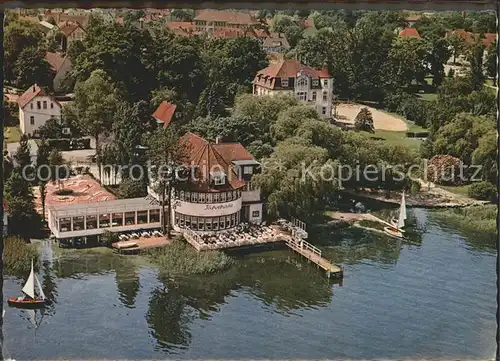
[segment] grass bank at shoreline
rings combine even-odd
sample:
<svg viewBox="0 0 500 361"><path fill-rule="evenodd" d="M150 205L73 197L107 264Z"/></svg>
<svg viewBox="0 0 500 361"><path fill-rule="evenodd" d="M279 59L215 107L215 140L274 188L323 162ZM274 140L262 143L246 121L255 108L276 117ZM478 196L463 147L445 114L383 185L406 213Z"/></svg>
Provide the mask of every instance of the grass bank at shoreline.
<svg viewBox="0 0 500 361"><path fill-rule="evenodd" d="M475 206L463 208L459 208L435 210L433 212L438 219L444 220L458 229L461 229L468 232L497 233L497 214L498 210L496 205L484 205L482 206Z"/></svg>
<svg viewBox="0 0 500 361"><path fill-rule="evenodd" d="M18 275L22 273L29 273L31 265L32 260L35 268L38 265L39 253L35 245L29 244L19 237L13 236L9 236L4 239L3 261L4 273L8 275Z"/></svg>
<svg viewBox="0 0 500 361"><path fill-rule="evenodd" d="M220 251L212 251L198 252L189 245L179 240L175 240L167 247L152 249L142 253L150 260L150 262L160 267L161 271L168 274L176 275L210 274L225 270L234 264L234 259Z"/></svg>

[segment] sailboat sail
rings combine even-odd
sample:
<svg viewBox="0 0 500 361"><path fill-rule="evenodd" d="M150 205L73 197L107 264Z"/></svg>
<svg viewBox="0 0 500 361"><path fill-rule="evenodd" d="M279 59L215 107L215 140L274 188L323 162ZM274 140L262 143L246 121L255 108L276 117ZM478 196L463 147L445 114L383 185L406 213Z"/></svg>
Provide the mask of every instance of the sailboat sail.
<svg viewBox="0 0 500 361"><path fill-rule="evenodd" d="M33 260L31 263L31 271L27 281L22 290L25 294L34 299L35 297L34 279L35 277L33 267Z"/></svg>
<svg viewBox="0 0 500 361"><path fill-rule="evenodd" d="M40 296L41 296L41 298L45 300L46 298L46 297L41 286L40 282L38 278L35 273L35 275L34 276L36 281Z"/></svg>
<svg viewBox="0 0 500 361"><path fill-rule="evenodd" d="M405 198L405 194L403 191L402 196L401 207L403 210L404 217L405 221L407 219L406 206Z"/></svg>
<svg viewBox="0 0 500 361"><path fill-rule="evenodd" d="M406 211L403 203L402 206L400 208L399 215L398 219L397 226L398 229L402 229L404 227L405 223L404 223L406 216Z"/></svg>

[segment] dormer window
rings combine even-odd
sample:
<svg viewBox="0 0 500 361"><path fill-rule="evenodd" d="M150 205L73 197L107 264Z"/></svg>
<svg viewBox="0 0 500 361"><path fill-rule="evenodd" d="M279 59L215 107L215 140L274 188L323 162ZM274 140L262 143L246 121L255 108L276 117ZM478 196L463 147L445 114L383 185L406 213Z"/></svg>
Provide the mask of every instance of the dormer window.
<svg viewBox="0 0 500 361"><path fill-rule="evenodd" d="M319 80L317 79L313 79L312 84L314 86L318 86L319 84Z"/></svg>
<svg viewBox="0 0 500 361"><path fill-rule="evenodd" d="M307 86L307 79L303 77L299 79L297 85L300 86Z"/></svg>
<svg viewBox="0 0 500 361"><path fill-rule="evenodd" d="M223 172L219 171L217 172L211 172L211 174L210 174L215 186L224 185L225 183L225 175Z"/></svg>
<svg viewBox="0 0 500 361"><path fill-rule="evenodd" d="M289 85L288 79L282 79L281 82L281 86L284 87L288 87Z"/></svg>

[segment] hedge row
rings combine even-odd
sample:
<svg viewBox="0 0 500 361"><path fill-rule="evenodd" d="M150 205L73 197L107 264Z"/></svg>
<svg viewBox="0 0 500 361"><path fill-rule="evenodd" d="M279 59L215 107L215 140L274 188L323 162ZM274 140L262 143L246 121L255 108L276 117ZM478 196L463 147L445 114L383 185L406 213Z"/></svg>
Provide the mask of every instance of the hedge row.
<svg viewBox="0 0 500 361"><path fill-rule="evenodd" d="M90 138L79 138L77 139L47 139L47 143L49 147L57 149L60 151L66 151L80 149L90 149Z"/></svg>
<svg viewBox="0 0 500 361"><path fill-rule="evenodd" d="M429 132L406 132L406 136L409 138L427 138L429 136Z"/></svg>

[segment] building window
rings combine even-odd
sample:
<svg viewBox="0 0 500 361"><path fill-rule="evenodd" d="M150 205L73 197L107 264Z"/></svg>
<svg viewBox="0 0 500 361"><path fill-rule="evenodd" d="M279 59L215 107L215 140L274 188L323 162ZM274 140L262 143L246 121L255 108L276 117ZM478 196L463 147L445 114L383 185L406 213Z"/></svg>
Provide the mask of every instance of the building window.
<svg viewBox="0 0 500 361"><path fill-rule="evenodd" d="M41 109L41 102L39 101L37 101L37 109Z"/></svg>
<svg viewBox="0 0 500 361"><path fill-rule="evenodd" d="M34 116L30 116L30 124L33 125L35 124Z"/></svg>
<svg viewBox="0 0 500 361"><path fill-rule="evenodd" d="M221 193L221 200L222 202L226 202L226 192L222 192L224 193Z"/></svg>
<svg viewBox="0 0 500 361"><path fill-rule="evenodd" d="M297 95L299 100L304 101L308 100L307 99L307 93L305 92L298 92Z"/></svg>
<svg viewBox="0 0 500 361"><path fill-rule="evenodd" d="M30 109L33 109L33 103L30 104Z"/></svg>
<svg viewBox="0 0 500 361"><path fill-rule="evenodd" d="M323 101L326 102L327 100L327 93L325 92L323 92Z"/></svg>
<svg viewBox="0 0 500 361"><path fill-rule="evenodd" d="M307 86L307 80L304 78L300 78L297 83L298 86Z"/></svg>
<svg viewBox="0 0 500 361"><path fill-rule="evenodd" d="M324 79L323 82L323 86L327 87L328 85L328 79Z"/></svg>
<svg viewBox="0 0 500 361"><path fill-rule="evenodd" d="M228 192L227 195L227 201L232 201L233 197L233 192Z"/></svg>
<svg viewBox="0 0 500 361"><path fill-rule="evenodd" d="M289 85L288 79L284 80L286 79L282 79L281 82L281 86L284 87L288 87Z"/></svg>
<svg viewBox="0 0 500 361"><path fill-rule="evenodd" d="M254 169L250 166L245 166L243 169L243 173L249 175L247 174L252 174L253 170Z"/></svg>
<svg viewBox="0 0 500 361"><path fill-rule="evenodd" d="M326 115L326 107L322 107L322 114L325 115Z"/></svg>
<svg viewBox="0 0 500 361"><path fill-rule="evenodd" d="M312 101L316 101L317 97L317 93L318 92L314 91L312 93Z"/></svg>
<svg viewBox="0 0 500 361"><path fill-rule="evenodd" d="M319 80L317 79L313 79L312 84L314 86L318 86L319 84Z"/></svg>
<svg viewBox="0 0 500 361"><path fill-rule="evenodd" d="M43 109L47 109L47 101L43 101Z"/></svg>
<svg viewBox="0 0 500 361"><path fill-rule="evenodd" d="M253 211L252 213L252 217L256 218L260 216L260 212L258 211Z"/></svg>
<svg viewBox="0 0 500 361"><path fill-rule="evenodd" d="M216 176L215 178L214 176L214 181L215 185L223 185L224 183L224 177L222 176Z"/></svg>
<svg viewBox="0 0 500 361"><path fill-rule="evenodd" d="M52 101L50 104L50 108L53 109L54 107L54 105Z"/></svg>

